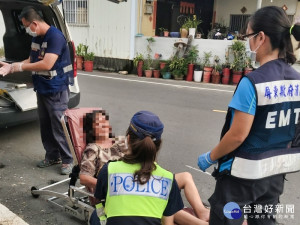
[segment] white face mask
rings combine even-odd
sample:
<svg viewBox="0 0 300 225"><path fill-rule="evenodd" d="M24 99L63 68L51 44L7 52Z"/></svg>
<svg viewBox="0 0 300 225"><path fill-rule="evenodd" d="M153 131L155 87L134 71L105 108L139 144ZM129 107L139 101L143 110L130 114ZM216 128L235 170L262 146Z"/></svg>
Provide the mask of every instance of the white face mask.
<svg viewBox="0 0 300 225"><path fill-rule="evenodd" d="M258 33L254 35L250 38L247 38L246 43L246 52L247 56L252 60L250 61L256 61L256 53L259 48L262 45L260 45L253 51L251 50L250 43L250 39L254 38L257 34L258 36Z"/></svg>
<svg viewBox="0 0 300 225"><path fill-rule="evenodd" d="M26 33L27 33L33 37L36 37L37 35L37 33L32 31L30 28L30 24L27 28L26 26Z"/></svg>

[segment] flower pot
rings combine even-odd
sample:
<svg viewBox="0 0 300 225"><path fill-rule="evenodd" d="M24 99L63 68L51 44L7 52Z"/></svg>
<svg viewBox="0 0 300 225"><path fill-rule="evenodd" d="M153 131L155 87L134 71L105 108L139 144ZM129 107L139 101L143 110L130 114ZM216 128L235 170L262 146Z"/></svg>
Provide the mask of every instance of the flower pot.
<svg viewBox="0 0 300 225"><path fill-rule="evenodd" d="M93 61L84 61L84 70L88 72L92 72L93 70Z"/></svg>
<svg viewBox="0 0 300 225"><path fill-rule="evenodd" d="M223 76L230 76L230 69L228 68L223 68L222 72Z"/></svg>
<svg viewBox="0 0 300 225"><path fill-rule="evenodd" d="M218 73L214 73L211 75L212 79L212 83L217 84L219 84L221 79L221 75Z"/></svg>
<svg viewBox="0 0 300 225"><path fill-rule="evenodd" d="M142 77L143 71L142 69L143 67L144 62L143 61L139 61L138 64L137 69L137 73L139 77Z"/></svg>
<svg viewBox="0 0 300 225"><path fill-rule="evenodd" d="M188 64L188 70L186 78L187 81L193 81L193 76L194 68L194 64Z"/></svg>
<svg viewBox="0 0 300 225"><path fill-rule="evenodd" d="M181 38L187 38L188 34L188 30L184 28L181 28L180 31Z"/></svg>
<svg viewBox="0 0 300 225"><path fill-rule="evenodd" d="M170 32L170 36L175 38L179 38L180 36L180 32Z"/></svg>
<svg viewBox="0 0 300 225"><path fill-rule="evenodd" d="M201 82L202 76L203 75L203 71L194 71L194 81L197 82Z"/></svg>
<svg viewBox="0 0 300 225"><path fill-rule="evenodd" d="M164 62L160 62L160 70L162 70L166 65L166 63Z"/></svg>
<svg viewBox="0 0 300 225"><path fill-rule="evenodd" d="M230 76L223 76L222 79L222 84L229 84L230 78Z"/></svg>
<svg viewBox="0 0 300 225"><path fill-rule="evenodd" d="M163 73L162 77L163 75L163 79L170 79L171 77L171 73L170 72L167 72Z"/></svg>
<svg viewBox="0 0 300 225"><path fill-rule="evenodd" d="M210 71L204 71L203 76L203 83L210 83L211 73Z"/></svg>
<svg viewBox="0 0 300 225"><path fill-rule="evenodd" d="M242 78L242 73L244 72L240 71L233 71L232 83L234 84L238 84L241 78Z"/></svg>
<svg viewBox="0 0 300 225"><path fill-rule="evenodd" d="M158 70L153 70L153 77L156 78L160 78L160 71Z"/></svg>
<svg viewBox="0 0 300 225"><path fill-rule="evenodd" d="M245 75L253 71L253 69L251 68L245 68L244 71L244 75Z"/></svg>
<svg viewBox="0 0 300 225"><path fill-rule="evenodd" d="M164 31L164 37L168 37L169 36L169 32L168 31Z"/></svg>
<svg viewBox="0 0 300 225"><path fill-rule="evenodd" d="M175 76L174 74L174 79L177 80L183 80L184 76L185 75L177 75Z"/></svg>
<svg viewBox="0 0 300 225"><path fill-rule="evenodd" d="M82 70L83 68L83 57L81 56L76 56L76 62L77 68L78 70Z"/></svg>
<svg viewBox="0 0 300 225"><path fill-rule="evenodd" d="M193 39L195 37L196 29L197 28L189 28L189 36L192 35Z"/></svg>
<svg viewBox="0 0 300 225"><path fill-rule="evenodd" d="M149 78L153 77L152 76L152 70L145 70L145 76Z"/></svg>
<svg viewBox="0 0 300 225"><path fill-rule="evenodd" d="M214 67L204 67L204 71L211 72L212 72L213 68Z"/></svg>

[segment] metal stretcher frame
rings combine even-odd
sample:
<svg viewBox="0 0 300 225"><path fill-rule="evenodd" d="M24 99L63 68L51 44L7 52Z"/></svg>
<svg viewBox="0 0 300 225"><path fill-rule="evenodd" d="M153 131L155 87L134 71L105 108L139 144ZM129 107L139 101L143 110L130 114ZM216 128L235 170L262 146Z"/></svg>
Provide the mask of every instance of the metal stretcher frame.
<svg viewBox="0 0 300 225"><path fill-rule="evenodd" d="M91 215L95 208L89 204L89 198L93 198L94 195L84 190L85 186L77 187L74 186L76 181L78 177L72 177L70 174L70 178L65 179L47 186L40 188L33 186L31 189L31 193L34 198L37 198L41 195L46 195L51 196L47 201L61 208L64 212L77 218L84 221L88 222ZM79 167L81 160L82 154L85 148L85 143L82 136L84 134L78 129L82 129L81 121L83 117L86 113L90 113L96 110L101 110L101 108L78 108L74 109L67 109L61 118L61 121L68 145L72 154L74 163L73 174L75 166ZM69 185L68 191L64 193L48 190L50 188L69 182ZM75 191L84 195L83 197L75 197ZM63 199L64 204L57 203L57 199ZM75 179L72 183L71 179Z"/></svg>

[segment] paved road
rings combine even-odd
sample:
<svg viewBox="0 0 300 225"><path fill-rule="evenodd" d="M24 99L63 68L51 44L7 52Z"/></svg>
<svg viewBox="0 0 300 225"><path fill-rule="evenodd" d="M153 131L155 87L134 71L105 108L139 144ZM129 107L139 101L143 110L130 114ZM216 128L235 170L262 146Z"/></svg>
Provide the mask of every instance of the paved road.
<svg viewBox="0 0 300 225"><path fill-rule="evenodd" d="M130 75L121 75L95 72L93 73L79 73L79 79L82 97L80 107L99 106L105 108L109 113L113 129L116 134L124 134L132 115L139 110L149 110L158 114L165 125L165 130L163 136L163 144L158 161L164 167L174 172L188 171L192 173L200 193L205 202L212 193L215 182L213 178L208 175L192 169L190 167L197 168L196 161L198 155L211 149L218 141L221 128L224 121L225 111L234 90L233 86L191 83L182 81L140 78ZM22 218L31 225L48 224L82 224L81 222L60 212L60 208L50 205L43 196L38 199L32 199L30 192L31 185L41 186L66 177L58 175L59 166L43 169L36 168L35 164L42 158L44 154L40 139L38 122L33 122L24 125L7 129L0 131L0 161L5 165L0 170L0 202ZM285 188L285 193L282 197L282 204L295 204L295 219L286 221L285 225L297 225L300 218L300 194L298 190L300 183L299 174L292 174L287 177L288 181ZM62 190L66 190L63 185Z"/></svg>

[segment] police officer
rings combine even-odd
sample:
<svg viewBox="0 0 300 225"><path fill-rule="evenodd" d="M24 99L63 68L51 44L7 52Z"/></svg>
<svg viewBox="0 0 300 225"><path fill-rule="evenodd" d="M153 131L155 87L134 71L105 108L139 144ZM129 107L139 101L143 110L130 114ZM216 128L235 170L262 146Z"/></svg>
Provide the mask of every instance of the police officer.
<svg viewBox="0 0 300 225"><path fill-rule="evenodd" d="M104 200L105 209L107 220L107 225L122 224L122 225L161 224L173 224L174 214L183 208L183 204L177 183L172 173L162 168L155 162L161 143L161 137L164 126L156 115L147 111L139 111L132 118L127 133L129 152L120 161L112 162L103 166L98 176L95 197L100 200ZM96 206L98 215L102 221L104 218L102 204ZM89 224L99 224L100 220L96 217L96 213L93 213Z"/></svg>
<svg viewBox="0 0 300 225"><path fill-rule="evenodd" d="M292 27L286 14L282 8L271 6L257 10L250 18L245 37L250 49L250 55L260 63L260 67L243 78L238 85L229 106L224 127L219 144L211 151L199 156L198 161L199 168L204 171L212 165L218 162L218 167L213 174L217 179L215 190L209 201L211 205L210 224L241 225L246 216L249 225L259 224L270 225L276 222L273 216L276 206L283 191L285 173L294 172L300 170L300 148L289 148L294 137L296 124L299 118L300 106L300 74L289 65L296 61L293 51L290 34L294 34L299 40L299 26Z"/></svg>
<svg viewBox="0 0 300 225"><path fill-rule="evenodd" d="M38 112L40 123L40 127L42 142L46 152L45 159L36 165L41 168L47 167L56 164L62 163L61 174L65 175L71 173L73 159L67 144L66 139L61 126L60 119L63 113L67 109L69 98L69 89L68 91L69 80L73 75L73 71L68 46L65 38L61 31L54 27L47 24L43 19L41 13L32 7L25 7L19 16L28 34L32 36L31 52L29 58L21 62L10 64L1 62L0 74L5 75L16 72L27 71L32 71L32 75L34 90L37 94Z"/></svg>

